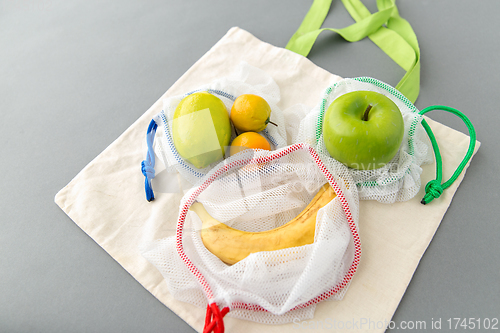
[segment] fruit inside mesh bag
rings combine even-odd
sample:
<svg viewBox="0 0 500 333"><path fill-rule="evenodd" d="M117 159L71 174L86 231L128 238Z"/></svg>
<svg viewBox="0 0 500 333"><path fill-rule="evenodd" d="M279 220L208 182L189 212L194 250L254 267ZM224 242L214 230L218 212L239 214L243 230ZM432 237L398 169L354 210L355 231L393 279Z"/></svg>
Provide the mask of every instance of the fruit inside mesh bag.
<svg viewBox="0 0 500 333"><path fill-rule="evenodd" d="M345 166L339 163L327 169L314 150L306 144L296 144L275 151L247 150L227 159L216 167L182 198L175 236L154 241L142 254L159 269L166 281L170 292L176 299L208 308L207 318L220 318L227 313L231 316L263 323L290 323L295 318L311 318L317 303L324 300L342 300L359 263L361 247L358 231L358 196L352 179Z"/></svg>

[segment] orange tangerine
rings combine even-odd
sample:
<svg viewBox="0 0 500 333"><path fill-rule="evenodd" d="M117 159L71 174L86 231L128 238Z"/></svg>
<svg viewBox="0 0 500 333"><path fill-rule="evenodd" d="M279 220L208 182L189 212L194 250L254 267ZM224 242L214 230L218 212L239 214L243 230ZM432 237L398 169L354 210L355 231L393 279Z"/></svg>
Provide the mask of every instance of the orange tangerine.
<svg viewBox="0 0 500 333"><path fill-rule="evenodd" d="M265 129L267 125L270 121L271 109L269 105L265 99L257 95L251 94L244 94L237 97L232 106L231 111L230 118L236 128L241 131L248 132L248 131L259 132Z"/></svg>
<svg viewBox="0 0 500 333"><path fill-rule="evenodd" d="M271 150L271 146L265 137L258 133L254 132L245 132L236 137L232 142L230 148L230 154L231 156L245 149L258 149Z"/></svg>

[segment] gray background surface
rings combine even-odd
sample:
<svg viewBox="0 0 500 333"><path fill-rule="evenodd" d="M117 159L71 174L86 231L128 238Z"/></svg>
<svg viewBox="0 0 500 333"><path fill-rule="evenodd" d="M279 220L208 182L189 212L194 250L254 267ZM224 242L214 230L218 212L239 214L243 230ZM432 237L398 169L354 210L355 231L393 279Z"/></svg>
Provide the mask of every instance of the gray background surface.
<svg viewBox="0 0 500 333"><path fill-rule="evenodd" d="M283 48L298 27L312 2L304 0L188 1L5 0L0 3L0 151L0 332L194 332L189 326L158 301L62 212L54 203L54 195L153 104L173 83L233 26L239 26L266 42ZM499 111L499 2L495 0L468 1L464 0L417 1L399 0L399 13L411 23L418 37L422 54L421 92L416 104L419 109L435 104L454 106L467 114L474 124L482 145L419 266L393 318L397 326L404 321L426 321L429 332L432 320L442 319L444 332L447 318L500 318L499 181L500 163L498 137ZM325 33L320 36L309 57L315 64L343 77L368 76L396 85L404 72L368 39L355 43L347 43L334 34ZM334 1L324 26L341 28L353 22L340 1ZM432 112L430 117L460 131L467 131L460 120L443 112ZM375 1L363 1L373 13L376 9Z"/></svg>

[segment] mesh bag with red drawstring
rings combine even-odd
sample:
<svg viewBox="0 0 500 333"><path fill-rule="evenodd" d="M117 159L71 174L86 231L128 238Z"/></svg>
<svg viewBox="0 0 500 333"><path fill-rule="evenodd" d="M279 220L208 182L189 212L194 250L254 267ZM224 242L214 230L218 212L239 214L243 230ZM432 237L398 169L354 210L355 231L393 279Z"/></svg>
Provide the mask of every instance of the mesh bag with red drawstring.
<svg viewBox="0 0 500 333"><path fill-rule="evenodd" d="M150 242L142 251L144 257L157 267L163 276L173 297L177 300L208 308L204 332L223 332L223 319L225 315L266 324L280 324L292 322L296 318L303 319L312 318L317 303L323 301L340 301L346 292L359 264L361 248L358 226L359 206L357 189L347 168L340 163L325 165L312 147L303 142L272 151L246 150L228 158L220 163L182 197L175 235ZM200 234L202 223L198 215L189 209L194 202L200 202L213 218L235 229L252 232L269 230L282 226L296 217L327 182L337 195L317 212L314 243L271 251L256 252L232 265L226 264L204 247Z"/></svg>

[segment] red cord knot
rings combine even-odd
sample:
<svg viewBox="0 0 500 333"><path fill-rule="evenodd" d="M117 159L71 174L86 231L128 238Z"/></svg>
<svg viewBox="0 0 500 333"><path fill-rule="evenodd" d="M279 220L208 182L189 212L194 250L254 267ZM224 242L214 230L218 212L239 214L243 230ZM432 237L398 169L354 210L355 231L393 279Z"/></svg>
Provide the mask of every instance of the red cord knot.
<svg viewBox="0 0 500 333"><path fill-rule="evenodd" d="M223 317L229 312L229 308L225 307L220 311L216 303L212 303L207 306L207 311L205 320L205 324L204 328L203 333L212 333L210 332L219 333L224 333L224 326Z"/></svg>

